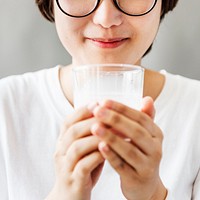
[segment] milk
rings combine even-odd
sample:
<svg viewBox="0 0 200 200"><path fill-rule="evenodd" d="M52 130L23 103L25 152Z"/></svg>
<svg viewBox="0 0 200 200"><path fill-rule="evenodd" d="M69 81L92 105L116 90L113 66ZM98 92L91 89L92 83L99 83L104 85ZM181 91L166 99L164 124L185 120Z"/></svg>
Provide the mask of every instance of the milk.
<svg viewBox="0 0 200 200"><path fill-rule="evenodd" d="M116 101L126 105L132 108L139 109L140 109L141 104L142 92L141 88L138 88L137 84L133 81L131 76L126 76L124 79L124 76L118 76L116 79L116 76L113 76L107 72L107 76L99 76L97 81L96 77L92 77L88 80L83 80L85 81L81 83L81 87L76 87L75 85L74 92L74 104L75 108L77 108L88 104L89 103L93 102L97 102L108 99Z"/></svg>

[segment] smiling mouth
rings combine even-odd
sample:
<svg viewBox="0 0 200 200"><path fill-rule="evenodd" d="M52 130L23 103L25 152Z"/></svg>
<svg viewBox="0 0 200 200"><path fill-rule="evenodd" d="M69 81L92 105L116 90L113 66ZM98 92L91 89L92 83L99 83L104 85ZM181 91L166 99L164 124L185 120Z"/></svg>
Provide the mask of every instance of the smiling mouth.
<svg viewBox="0 0 200 200"><path fill-rule="evenodd" d="M114 38L110 39L94 38L86 38L90 41L95 45L101 48L116 48L120 46L125 43L128 39L129 38Z"/></svg>

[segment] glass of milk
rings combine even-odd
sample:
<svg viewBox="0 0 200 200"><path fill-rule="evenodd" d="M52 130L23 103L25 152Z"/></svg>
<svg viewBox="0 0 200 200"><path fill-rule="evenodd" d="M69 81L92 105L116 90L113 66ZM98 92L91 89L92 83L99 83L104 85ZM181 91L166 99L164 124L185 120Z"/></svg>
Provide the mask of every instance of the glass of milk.
<svg viewBox="0 0 200 200"><path fill-rule="evenodd" d="M124 104L132 108L136 109L140 109L142 96L143 96L143 89L144 69L140 67L135 65L125 64L92 64L79 66L73 68L73 75L74 97L74 105L75 109L85 105L92 102L97 102L108 99L116 101Z"/></svg>

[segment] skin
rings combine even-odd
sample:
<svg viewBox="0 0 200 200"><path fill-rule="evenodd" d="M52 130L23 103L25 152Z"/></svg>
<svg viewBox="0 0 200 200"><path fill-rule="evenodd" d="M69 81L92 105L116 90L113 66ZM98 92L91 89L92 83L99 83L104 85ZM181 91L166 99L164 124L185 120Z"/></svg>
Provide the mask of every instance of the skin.
<svg viewBox="0 0 200 200"><path fill-rule="evenodd" d="M119 175L121 182L121 188L124 195L128 200L161 200L165 199L167 192L159 176L159 166L162 155L162 142L163 138L162 133L158 126L153 121L155 114L153 103L163 88L164 78L160 73L145 69L144 96L150 96L143 99L143 105L142 110L138 111L116 102L108 100L100 103L94 103L77 110L66 119L61 130L54 157L55 162L56 180L54 187L46 199L49 200L89 200L91 196L91 192L101 174L105 158ZM72 64L66 67L62 67L60 71L60 80L61 86L66 97L73 106L73 98L71 69L76 65L92 63L118 63L141 64L141 58L153 41L157 33L160 21L161 5L161 1L158 1L156 6L149 14L139 17L131 17L123 14L115 8L112 1L108 0L104 0L96 11L87 17L79 19L69 17L63 14L54 3L55 22L56 28L60 39L63 45L72 56ZM127 142L124 138L130 138L132 141Z"/></svg>

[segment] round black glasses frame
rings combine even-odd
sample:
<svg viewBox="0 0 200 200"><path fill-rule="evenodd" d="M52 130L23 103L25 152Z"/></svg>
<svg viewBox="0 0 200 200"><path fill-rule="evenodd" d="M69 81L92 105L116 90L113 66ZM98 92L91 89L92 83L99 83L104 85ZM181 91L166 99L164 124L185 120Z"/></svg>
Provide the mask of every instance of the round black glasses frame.
<svg viewBox="0 0 200 200"><path fill-rule="evenodd" d="M98 7L100 3L101 0L97 0L96 6L88 13L84 15L79 16L75 16L65 12L60 5L59 0L56 0L56 2L59 8L64 14L69 16L71 17L80 18L85 17L89 15L95 11ZM131 14L127 13L121 9L117 2L117 0L113 0L113 2L116 8L122 12L123 13L129 16L142 16L147 14L153 10L157 2L157 0L154 1L154 3L150 9L144 13L140 14Z"/></svg>

